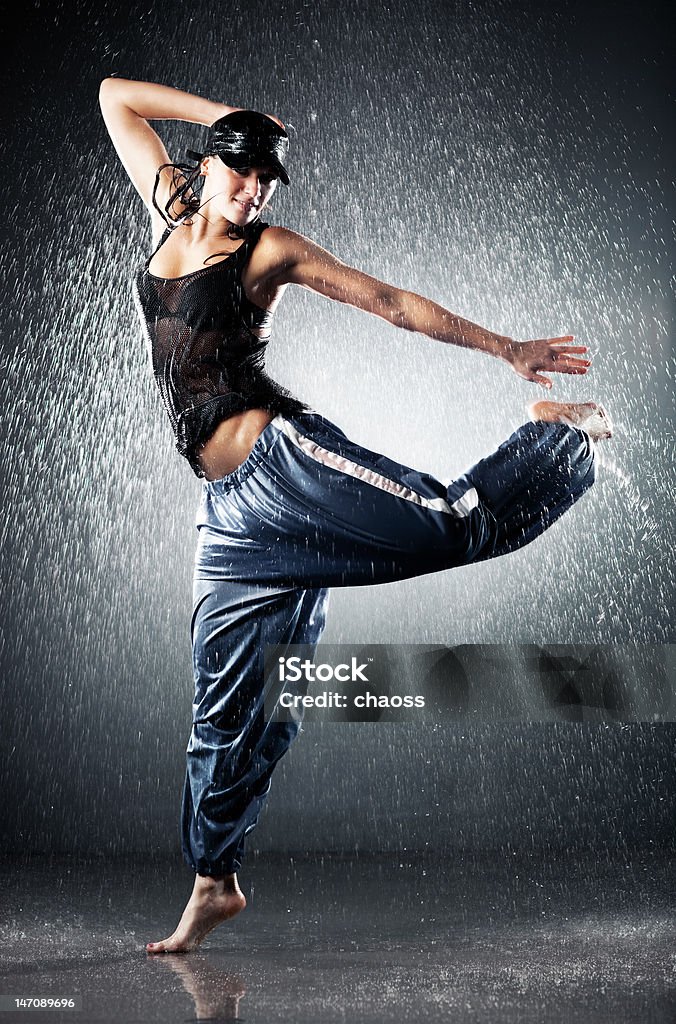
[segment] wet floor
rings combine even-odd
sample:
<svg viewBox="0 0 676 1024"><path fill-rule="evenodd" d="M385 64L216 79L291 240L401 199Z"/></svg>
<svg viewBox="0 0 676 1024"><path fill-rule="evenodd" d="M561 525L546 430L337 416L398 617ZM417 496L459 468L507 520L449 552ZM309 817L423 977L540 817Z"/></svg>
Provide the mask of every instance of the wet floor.
<svg viewBox="0 0 676 1024"><path fill-rule="evenodd" d="M527 860L501 855L481 860L430 861L261 858L248 861L241 883L250 905L236 920L212 933L197 953L148 957L143 945L171 933L192 885L188 870L177 864L34 859L27 865L5 860L0 866L2 898L0 992L6 1006L8 997L80 997L81 1011L1 1010L0 1024L17 1020L96 1022L146 1022L241 1021L249 1024L408 1023L445 1021L505 1024L663 1024L676 1020L676 903L673 864L664 854L625 856L613 862L597 855L573 854L555 861Z"/></svg>

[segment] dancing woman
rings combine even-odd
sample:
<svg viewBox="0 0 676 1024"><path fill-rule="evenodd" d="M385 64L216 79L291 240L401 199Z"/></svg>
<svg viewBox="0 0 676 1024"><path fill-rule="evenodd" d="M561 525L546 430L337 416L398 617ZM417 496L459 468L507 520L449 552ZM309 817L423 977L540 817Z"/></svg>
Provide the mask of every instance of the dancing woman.
<svg viewBox="0 0 676 1024"><path fill-rule="evenodd" d="M328 588L394 581L491 558L518 549L547 529L594 481L594 440L611 435L607 413L595 403L535 402L529 408L530 419L494 452L449 486L358 445L266 375L262 363L275 311L289 284L300 285L438 341L470 348L500 358L524 379L550 387L549 373L585 374L590 364L585 346L572 345L572 336L522 341L495 334L414 293L396 288L349 266L301 234L260 220L280 180L287 186L287 133L278 118L214 102L158 84L108 78L100 86L100 106L113 143L151 218L154 251L134 277L134 295L149 347L154 373L175 434L176 445L202 483L195 565L192 634L195 693L182 811L182 852L196 876L193 893L172 936L146 946L149 952L185 952L195 948L211 929L246 906L237 881L246 836L256 824L275 766L298 733L299 722L270 721L263 708L265 645L317 644L325 623ZM174 119L210 127L201 152L187 151L191 163L173 163L149 121Z"/></svg>

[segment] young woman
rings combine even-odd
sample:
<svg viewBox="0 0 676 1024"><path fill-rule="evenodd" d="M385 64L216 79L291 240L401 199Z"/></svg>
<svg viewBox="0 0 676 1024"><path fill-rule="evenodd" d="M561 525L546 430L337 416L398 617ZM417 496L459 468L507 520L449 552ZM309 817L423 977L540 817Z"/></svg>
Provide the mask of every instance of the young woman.
<svg viewBox="0 0 676 1024"><path fill-rule="evenodd" d="M279 182L290 183L285 165L288 137L279 119L214 102L161 85L109 78L101 84L100 104L112 141L150 216L154 251L135 276L134 292L158 384L174 430L177 447L203 482L195 566L192 632L195 696L183 800L182 837L184 856L196 874L193 893L172 936L146 946L149 952L184 952L195 948L211 929L246 906L237 881L246 836L256 824L276 764L297 734L299 724L271 721L263 709L265 645L317 644L324 626L328 587L393 581L494 557L527 544L570 507L594 481L594 439L611 436L607 414L594 403L566 404L542 401L530 406L530 419L493 453L449 486L361 447L265 375L263 357L274 313L289 284L299 285L387 320L392 325L501 358L522 378L550 387L549 372L584 374L590 365L586 347L572 344L572 336L519 342L493 333L416 294L401 290L348 266L309 239L285 228L268 226L260 218ZM210 127L203 153L187 152L193 164L173 164L149 120L176 119Z"/></svg>

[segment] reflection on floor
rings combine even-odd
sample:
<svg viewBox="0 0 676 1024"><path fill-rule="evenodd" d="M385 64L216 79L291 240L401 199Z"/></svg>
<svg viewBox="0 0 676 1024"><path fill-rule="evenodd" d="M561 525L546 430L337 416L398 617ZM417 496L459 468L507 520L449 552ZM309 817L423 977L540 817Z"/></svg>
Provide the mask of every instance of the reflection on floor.
<svg viewBox="0 0 676 1024"><path fill-rule="evenodd" d="M144 944L172 932L192 885L191 875L179 864L34 859L28 865L6 860L0 864L0 993L6 1006L9 996L81 996L81 1011L1 1011L0 1022L153 1022L236 1021L259 1024L470 1022L505 1024L671 1024L676 1018L676 927L673 858L645 854L613 863L587 854L549 862L505 857L458 861L370 859L250 859L240 881L250 904L240 917L211 934L197 953L147 957Z"/></svg>

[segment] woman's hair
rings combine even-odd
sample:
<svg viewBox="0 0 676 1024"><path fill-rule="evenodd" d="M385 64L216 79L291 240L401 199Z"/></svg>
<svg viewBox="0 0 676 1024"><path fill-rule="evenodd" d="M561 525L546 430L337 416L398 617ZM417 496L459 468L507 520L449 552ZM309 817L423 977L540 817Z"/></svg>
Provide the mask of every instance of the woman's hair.
<svg viewBox="0 0 676 1024"><path fill-rule="evenodd" d="M163 164L158 168L152 194L152 204L162 217L165 223L171 228L176 227L192 218L201 208L201 194L204 183L200 163L195 165L172 163ZM165 168L172 168L172 178L170 194L167 202L162 209L157 201L157 193L162 172ZM245 230L237 225L230 224L227 234L230 238L244 238ZM186 211L176 218L172 212L173 205L177 200L186 207Z"/></svg>

